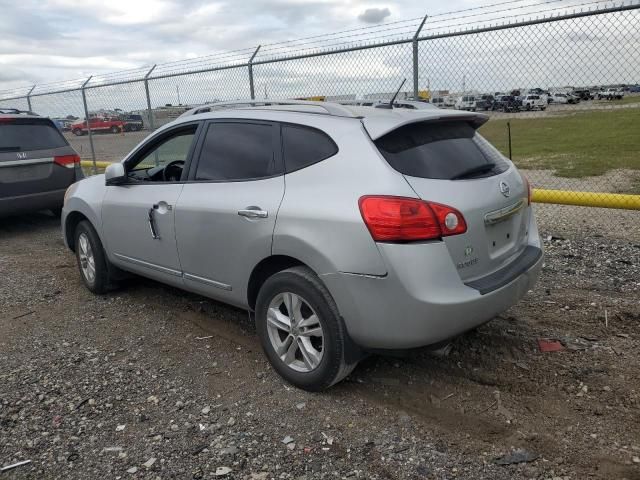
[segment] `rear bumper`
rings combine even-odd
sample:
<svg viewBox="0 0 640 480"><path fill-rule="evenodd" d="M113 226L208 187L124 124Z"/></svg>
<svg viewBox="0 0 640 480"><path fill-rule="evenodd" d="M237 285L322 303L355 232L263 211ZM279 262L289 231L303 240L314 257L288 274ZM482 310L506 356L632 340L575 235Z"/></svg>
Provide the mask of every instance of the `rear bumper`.
<svg viewBox="0 0 640 480"><path fill-rule="evenodd" d="M526 268L512 271L510 277L494 278L491 290L484 288L484 294L478 289L463 283L443 242L434 242L429 249L429 254L425 255L424 245L400 245L380 244L379 248L387 263L388 275L380 277L341 273L322 275L323 279L336 302L351 337L361 347L374 349L398 349L418 347L440 342L451 338L488 321L520 300L533 286L537 280L543 261L539 243L535 242L530 247L540 253L529 259Z"/></svg>
<svg viewBox="0 0 640 480"><path fill-rule="evenodd" d="M0 216L5 216L47 209L62 207L66 189L62 189L45 192L41 192L18 196L0 198Z"/></svg>

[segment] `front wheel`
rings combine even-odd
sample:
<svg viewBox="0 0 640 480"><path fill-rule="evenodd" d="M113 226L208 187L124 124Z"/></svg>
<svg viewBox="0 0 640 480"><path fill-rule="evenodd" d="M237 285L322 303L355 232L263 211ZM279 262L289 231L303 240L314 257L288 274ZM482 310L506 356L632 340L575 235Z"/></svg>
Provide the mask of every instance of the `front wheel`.
<svg viewBox="0 0 640 480"><path fill-rule="evenodd" d="M102 294L107 292L111 285L107 262L102 244L94 228L88 221L85 220L80 222L76 228L75 235L75 251L78 265L82 279L86 287L92 292L98 294Z"/></svg>
<svg viewBox="0 0 640 480"><path fill-rule="evenodd" d="M256 326L265 354L276 371L286 380L297 387L310 391L320 391L332 386L348 375L356 365L357 361L347 364L345 358L347 339L336 305L328 291L318 277L306 267L294 267L275 274L266 281L260 290L256 306Z"/></svg>
<svg viewBox="0 0 640 480"><path fill-rule="evenodd" d="M121 131L120 128L114 125L114 126L111 127L111 133L115 134L120 132Z"/></svg>
<svg viewBox="0 0 640 480"><path fill-rule="evenodd" d="M75 129L73 129L72 133L77 136L81 136L83 135L83 131L81 129L77 128Z"/></svg>

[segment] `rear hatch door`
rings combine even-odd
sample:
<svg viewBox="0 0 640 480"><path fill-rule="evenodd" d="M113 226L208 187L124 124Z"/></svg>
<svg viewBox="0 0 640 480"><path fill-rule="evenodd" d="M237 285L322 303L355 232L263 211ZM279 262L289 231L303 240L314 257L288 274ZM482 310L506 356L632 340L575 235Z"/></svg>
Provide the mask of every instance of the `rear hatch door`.
<svg viewBox="0 0 640 480"><path fill-rule="evenodd" d="M80 167L69 168L55 163L56 157L67 157L77 154L51 120L44 118L9 116L0 116L0 198L19 196L64 189L76 180L77 171Z"/></svg>
<svg viewBox="0 0 640 480"><path fill-rule="evenodd" d="M528 187L511 162L475 131L480 121L453 118L448 120L426 121L407 124L380 137L375 142L380 152L394 169L398 170L421 199L450 206L461 212L467 224L467 231L463 234L443 237L462 280L466 281L483 277L507 265L519 256L527 246L527 241L530 210L528 206Z"/></svg>

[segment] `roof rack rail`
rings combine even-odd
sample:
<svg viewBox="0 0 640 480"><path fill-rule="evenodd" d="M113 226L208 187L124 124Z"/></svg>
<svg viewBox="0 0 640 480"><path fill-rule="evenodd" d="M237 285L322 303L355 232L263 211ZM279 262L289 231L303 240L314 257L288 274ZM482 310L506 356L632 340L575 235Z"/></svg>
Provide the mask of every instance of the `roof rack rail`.
<svg viewBox="0 0 640 480"><path fill-rule="evenodd" d="M219 108L238 106L260 107L275 106L314 106L324 109L327 115L354 118L358 117L350 109L343 105L337 103L316 101L296 100L234 100L236 101L219 102L198 106L182 114L181 116L188 116L202 113L206 113ZM299 110L308 113L312 113L307 110Z"/></svg>
<svg viewBox="0 0 640 480"><path fill-rule="evenodd" d="M3 114L20 114L33 115L37 115L37 114L31 111L25 110L20 110L16 108L10 107L4 107L0 106L0 113Z"/></svg>

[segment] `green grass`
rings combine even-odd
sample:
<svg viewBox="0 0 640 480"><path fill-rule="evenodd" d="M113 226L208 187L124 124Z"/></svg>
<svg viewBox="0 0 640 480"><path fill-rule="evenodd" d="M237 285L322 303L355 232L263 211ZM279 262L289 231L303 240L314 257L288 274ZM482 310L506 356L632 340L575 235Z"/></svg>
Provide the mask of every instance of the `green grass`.
<svg viewBox="0 0 640 480"><path fill-rule="evenodd" d="M552 116L541 118L522 118L510 119L513 159L517 166L524 169L541 169L554 170L557 176L568 177L580 177L601 175L612 169L629 169L640 170L640 109L633 108L620 110L580 112L563 116ZM507 156L508 154L507 120L492 120L479 129L482 134Z"/></svg>
<svg viewBox="0 0 640 480"><path fill-rule="evenodd" d="M608 105L618 105L623 104L640 103L640 95L635 95L637 94L631 95L627 94L620 100L614 100L610 101L606 100L594 100L595 103L599 105L603 104Z"/></svg>

